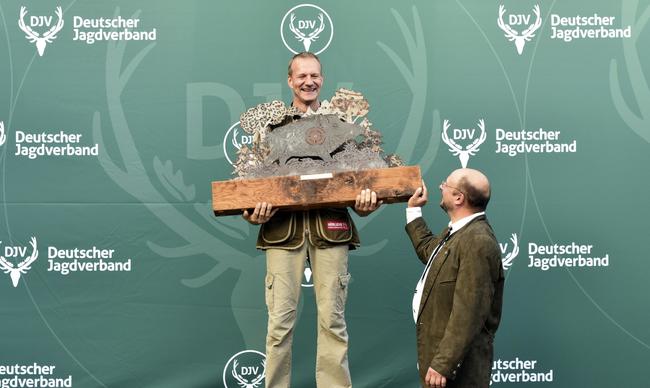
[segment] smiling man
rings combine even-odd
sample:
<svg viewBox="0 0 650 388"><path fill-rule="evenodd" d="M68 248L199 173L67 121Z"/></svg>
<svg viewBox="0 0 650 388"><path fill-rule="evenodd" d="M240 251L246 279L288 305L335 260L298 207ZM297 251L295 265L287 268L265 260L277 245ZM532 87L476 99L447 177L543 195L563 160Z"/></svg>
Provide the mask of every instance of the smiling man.
<svg viewBox="0 0 650 388"><path fill-rule="evenodd" d="M266 354L267 358L265 379L266 387L279 388L289 387L291 379L292 341L305 263L308 258L311 266L318 317L317 331L316 386L324 388L343 388L352 386L348 362L348 337L345 316L345 306L350 278L348 271L348 251L359 246L358 233L346 208L332 208L301 211L278 211L269 202L258 203L252 214L245 210L243 216L249 223L261 225L256 247L266 251L267 271L265 281L266 302L268 311L268 327L266 343ZM304 52L294 56L289 63L287 82L293 93L292 106L304 113L309 109L315 111L320 107L319 96L323 80L320 61L315 54ZM360 216L366 216L377 209L382 203L371 189L363 189L357 197L353 210ZM301 120L299 114L292 120Z"/></svg>
<svg viewBox="0 0 650 388"><path fill-rule="evenodd" d="M309 108L316 112L320 104L318 99L323 81L320 62L317 56L306 52L295 55L290 62L288 68L288 85L293 91L293 106L304 112Z"/></svg>

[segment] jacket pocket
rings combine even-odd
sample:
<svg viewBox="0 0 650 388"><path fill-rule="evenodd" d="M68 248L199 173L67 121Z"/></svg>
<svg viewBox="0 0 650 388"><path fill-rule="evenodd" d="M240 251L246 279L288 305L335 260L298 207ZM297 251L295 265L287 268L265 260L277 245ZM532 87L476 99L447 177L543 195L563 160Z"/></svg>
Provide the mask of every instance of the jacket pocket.
<svg viewBox="0 0 650 388"><path fill-rule="evenodd" d="M295 213L281 213L279 212L270 219L271 220L261 225L261 236L264 242L268 244L277 244L288 241L295 233L296 227Z"/></svg>
<svg viewBox="0 0 650 388"><path fill-rule="evenodd" d="M316 220L319 235L326 241L332 243L340 243L351 242L353 235L353 226L349 215L346 209L339 209L334 208L330 209L322 210L317 211Z"/></svg>

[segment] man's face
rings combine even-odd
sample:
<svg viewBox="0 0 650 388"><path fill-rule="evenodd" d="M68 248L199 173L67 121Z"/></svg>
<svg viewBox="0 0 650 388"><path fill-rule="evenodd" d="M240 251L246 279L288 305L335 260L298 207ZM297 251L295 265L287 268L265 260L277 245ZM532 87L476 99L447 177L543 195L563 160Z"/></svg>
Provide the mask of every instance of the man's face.
<svg viewBox="0 0 650 388"><path fill-rule="evenodd" d="M447 213L454 208L454 203L462 193L458 188L458 183L453 173L448 178L440 184L439 188L441 192L441 196L440 207Z"/></svg>
<svg viewBox="0 0 650 388"><path fill-rule="evenodd" d="M291 63L292 75L288 77L288 84L293 91L294 99L297 99L303 103L309 105L318 99L318 98L323 80L321 73L321 67L318 61L312 58L297 58Z"/></svg>

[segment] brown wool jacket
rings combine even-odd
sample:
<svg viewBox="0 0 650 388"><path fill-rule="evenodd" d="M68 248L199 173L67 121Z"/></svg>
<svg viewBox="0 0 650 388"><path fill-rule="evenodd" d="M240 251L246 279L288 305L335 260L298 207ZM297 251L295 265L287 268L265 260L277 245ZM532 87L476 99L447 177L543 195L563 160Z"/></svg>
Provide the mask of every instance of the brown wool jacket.
<svg viewBox="0 0 650 388"><path fill-rule="evenodd" d="M437 254L426 278L416 325L419 372L422 386L429 366L449 379L446 387L489 387L494 336L498 327L501 315L504 280L500 249L491 227L484 216L479 216L453 234ZM406 231L412 242L419 259L426 265L429 257L440 241L441 237L432 235L424 220L420 217L406 225Z"/></svg>
<svg viewBox="0 0 650 388"><path fill-rule="evenodd" d="M311 244L318 248L326 248L338 245L349 245L350 249L355 249L360 243L357 230L346 208L328 208L305 211L279 211L266 223L261 226L257 241L257 248L265 250L269 248L294 249L303 245L307 237Z"/></svg>

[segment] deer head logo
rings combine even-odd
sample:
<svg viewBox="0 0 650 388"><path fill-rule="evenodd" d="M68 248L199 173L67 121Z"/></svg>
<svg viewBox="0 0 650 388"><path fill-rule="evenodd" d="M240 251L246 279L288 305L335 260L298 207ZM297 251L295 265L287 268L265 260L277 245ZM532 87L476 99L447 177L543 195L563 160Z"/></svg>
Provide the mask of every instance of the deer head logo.
<svg viewBox="0 0 650 388"><path fill-rule="evenodd" d="M28 257L16 265L15 265L7 260L2 256L0 256L0 270L4 271L5 274L10 274L13 286L17 287L21 274L25 274L31 269L31 265L38 257L37 243L35 237L32 237L30 243L32 247L32 254Z"/></svg>
<svg viewBox="0 0 650 388"><path fill-rule="evenodd" d="M226 364L223 373L223 381L224 387L228 388L235 387L232 383L236 383L239 388L258 388L264 385L266 361L266 357L263 353L253 350L245 350L233 355Z"/></svg>
<svg viewBox="0 0 650 388"><path fill-rule="evenodd" d="M61 30L64 24L62 14L62 10L60 6L56 8L56 13L58 20L56 24L47 31L41 35L25 24L24 18L27 13L27 9L23 6L20 11L20 17L18 23L21 30L26 33L26 38L32 43L36 44L37 49L39 56L43 56L47 43L51 43L57 37L57 33Z"/></svg>
<svg viewBox="0 0 650 388"><path fill-rule="evenodd" d="M541 25L542 21L540 15L539 5L534 5L533 11L536 17L535 22L527 27L521 34L513 29L503 21L503 16L506 11L504 5L499 5L499 16L497 20L498 26L505 32L505 36L510 41L514 41L518 54L522 54L525 43L531 40L535 36L535 32Z"/></svg>
<svg viewBox="0 0 650 388"><path fill-rule="evenodd" d="M245 388L254 388L259 387L265 377L265 361L262 361L261 365L262 369L262 373L251 379L250 381L239 375L237 371L238 362L236 359L233 364L232 375L235 379L240 387Z"/></svg>
<svg viewBox="0 0 650 388"><path fill-rule="evenodd" d="M331 19L327 13L320 7L310 4L301 4L291 9L287 12L282 20L281 27L281 37L286 47L293 53L313 51L318 54L325 50L329 45L333 37L333 24ZM318 48L313 49L313 43L319 41ZM302 44L301 48L293 39Z"/></svg>
<svg viewBox="0 0 650 388"><path fill-rule="evenodd" d="M449 120L444 120L443 125L442 140L450 147L449 150L454 156L458 156L463 168L467 168L468 161L470 156L474 156L476 152L480 151L479 146L486 140L486 136L484 120L482 118L477 124L480 130L480 136L476 139L474 139L472 143L465 148L457 144L454 140L449 138L447 131L450 126Z"/></svg>
<svg viewBox="0 0 650 388"><path fill-rule="evenodd" d="M318 17L320 22L319 26L314 30L308 34L305 34L299 30L294 26L295 16L293 12L291 15L291 19L289 28L294 34L297 40L303 43L305 51L309 51L312 42L316 40L324 29L323 15L321 12Z"/></svg>
<svg viewBox="0 0 650 388"><path fill-rule="evenodd" d="M224 155L227 161L232 165L234 165L234 163L237 159L237 151L244 145L252 143L252 135L247 134L241 130L240 122L238 120L229 128L224 136L223 144L222 146Z"/></svg>

